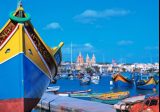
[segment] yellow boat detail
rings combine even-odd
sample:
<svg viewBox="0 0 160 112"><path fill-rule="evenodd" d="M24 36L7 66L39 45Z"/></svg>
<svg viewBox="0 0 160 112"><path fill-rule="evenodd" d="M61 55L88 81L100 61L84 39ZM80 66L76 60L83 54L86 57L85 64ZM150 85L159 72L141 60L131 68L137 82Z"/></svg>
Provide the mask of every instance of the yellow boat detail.
<svg viewBox="0 0 160 112"><path fill-rule="evenodd" d="M114 99L122 97L120 96L125 96L129 95L129 94L128 90L127 92L121 92L111 93L103 94L99 96L98 97L98 98L106 100L107 99Z"/></svg>
<svg viewBox="0 0 160 112"><path fill-rule="evenodd" d="M0 111L5 112L30 112L37 104L50 83L53 82L54 78L57 74L58 70L58 66L61 64L62 58L62 54L61 49L64 43L62 42L57 46L53 49L46 45L41 38L38 33L33 26L30 20L30 15L24 12L22 5L20 4L16 11L10 13L10 18L8 21L0 31L0 78L0 90L2 90L0 93Z"/></svg>

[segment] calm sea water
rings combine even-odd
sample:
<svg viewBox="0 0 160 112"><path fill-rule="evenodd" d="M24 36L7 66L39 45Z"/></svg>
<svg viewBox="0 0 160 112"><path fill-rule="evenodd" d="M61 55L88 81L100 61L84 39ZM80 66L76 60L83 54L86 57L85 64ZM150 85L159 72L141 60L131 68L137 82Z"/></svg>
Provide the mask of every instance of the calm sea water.
<svg viewBox="0 0 160 112"><path fill-rule="evenodd" d="M119 91L130 91L130 95L133 96L141 94L151 94L154 92L151 90L142 90L136 89L136 87L135 86L127 88L112 88L114 87L110 85L111 77L112 76L103 76L100 80L99 84L96 85L91 83L90 85L86 85L82 86L80 85L80 81L77 79L72 80L66 79L62 79L58 80L56 84L51 84L54 86L60 86L60 90L58 91L62 92L69 91L74 91L85 90L92 89L92 93L104 93L112 91L114 92ZM157 87L157 92L159 92L159 84Z"/></svg>
<svg viewBox="0 0 160 112"><path fill-rule="evenodd" d="M130 91L130 96L140 95L153 94L153 90L144 90L136 89L136 87L135 86L128 88L112 88L114 87L110 85L111 77L112 76L107 75L109 76L103 76L100 80L99 84L96 85L91 83L90 85L81 86L80 83L81 82L77 79L72 80L66 79L59 79L56 84L52 84L51 86L60 86L60 88L59 92L74 91L86 90L91 89L92 91L92 93L104 93L112 91L114 92L121 91ZM46 112L48 111L40 110L35 110L32 112ZM157 93L159 93L159 83L156 88L157 89ZM90 98L80 98L86 100L90 100Z"/></svg>

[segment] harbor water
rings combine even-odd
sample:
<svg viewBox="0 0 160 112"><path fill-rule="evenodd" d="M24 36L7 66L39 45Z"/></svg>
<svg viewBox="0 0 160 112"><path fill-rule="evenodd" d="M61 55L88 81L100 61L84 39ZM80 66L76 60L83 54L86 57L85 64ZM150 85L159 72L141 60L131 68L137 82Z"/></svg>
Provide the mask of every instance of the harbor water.
<svg viewBox="0 0 160 112"><path fill-rule="evenodd" d="M91 93L105 93L109 92L113 91L111 92L124 91L128 91L130 92L130 96L142 95L153 94L154 94L153 90L143 90L137 89L135 85L132 87L124 88L120 87L122 88L114 88L111 82L112 80L110 75L105 75L107 76L102 76L99 82L99 84L92 84L92 83L88 85L80 85L80 80L76 78L72 79L73 80L68 79L64 79L62 78L58 80L56 84L52 84L49 86L60 86L60 88L59 92L76 91L82 91L90 89L92 90ZM44 110L40 110L36 109L32 112L48 112ZM92 99L90 98L86 98L82 97L78 99L88 100L92 101ZM159 83L156 87L156 92L158 95L159 91Z"/></svg>

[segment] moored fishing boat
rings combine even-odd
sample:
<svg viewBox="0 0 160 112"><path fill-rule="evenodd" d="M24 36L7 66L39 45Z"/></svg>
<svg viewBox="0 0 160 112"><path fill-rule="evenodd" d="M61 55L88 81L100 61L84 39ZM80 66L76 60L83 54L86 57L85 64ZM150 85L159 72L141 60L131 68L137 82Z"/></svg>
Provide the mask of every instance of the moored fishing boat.
<svg viewBox="0 0 160 112"><path fill-rule="evenodd" d="M112 77L113 83L114 81L114 86L117 87L129 87L133 85L132 74L128 72L121 72L123 73L118 73L113 75Z"/></svg>
<svg viewBox="0 0 160 112"><path fill-rule="evenodd" d="M147 75L141 75L139 79L136 83L136 87L139 89L144 89L148 90L149 89L150 90L156 87L157 83L154 77Z"/></svg>
<svg viewBox="0 0 160 112"><path fill-rule="evenodd" d="M61 47L64 45L61 43L56 48L52 49L45 44L36 31L30 21L31 17L28 13L25 13L21 3L19 3L18 9L14 12L10 13L10 19L6 24L0 31L0 87L0 112L27 112L32 110L36 106L45 90L46 90L49 84L54 78L57 74L58 68L62 60L61 51Z"/></svg>
<svg viewBox="0 0 160 112"><path fill-rule="evenodd" d="M156 81L157 85L159 82L159 74L160 73L157 72L153 73L153 76Z"/></svg>
<svg viewBox="0 0 160 112"><path fill-rule="evenodd" d="M108 93L95 96L92 96L93 101L101 102L102 103L111 104L112 105L117 103L121 100L126 98L129 97L129 92L128 91L126 92L122 92Z"/></svg>

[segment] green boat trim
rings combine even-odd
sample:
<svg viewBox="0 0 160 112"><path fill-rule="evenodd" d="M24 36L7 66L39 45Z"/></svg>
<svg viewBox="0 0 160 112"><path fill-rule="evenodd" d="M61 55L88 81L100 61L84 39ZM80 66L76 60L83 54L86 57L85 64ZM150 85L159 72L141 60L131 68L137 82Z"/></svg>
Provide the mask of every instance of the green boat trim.
<svg viewBox="0 0 160 112"><path fill-rule="evenodd" d="M123 99L110 100L102 100L94 98L92 98L92 101L103 103L113 105L117 103Z"/></svg>
<svg viewBox="0 0 160 112"><path fill-rule="evenodd" d="M11 20L12 20L19 23L23 23L28 21L32 18L31 17L28 13L26 13L26 17L25 18L17 17L14 15L14 12L11 12L9 16Z"/></svg>

